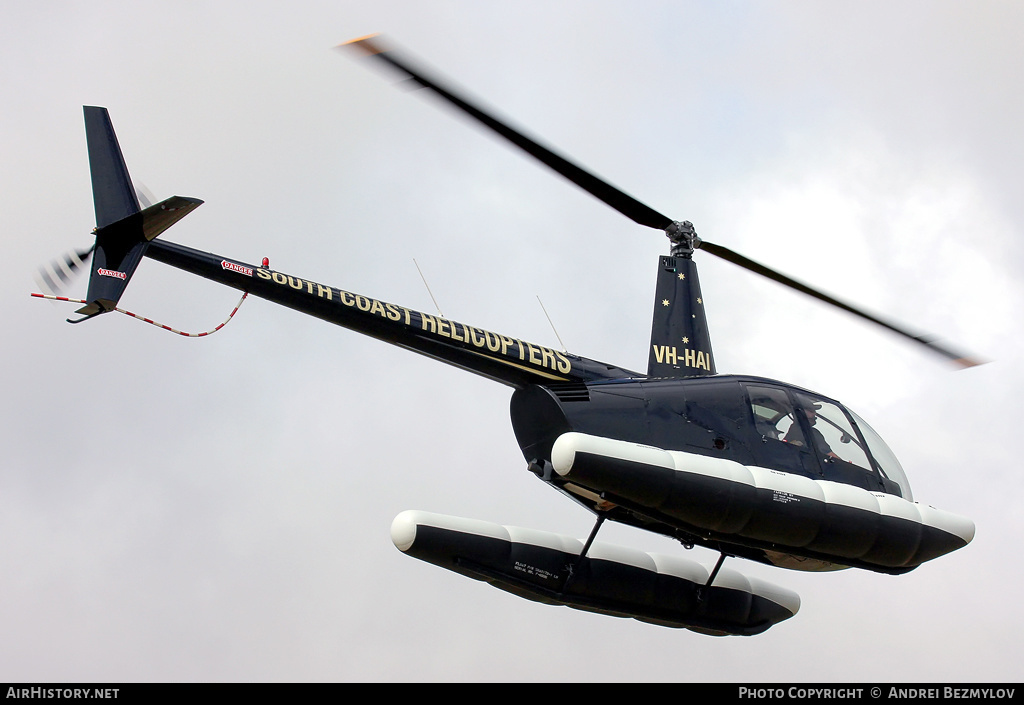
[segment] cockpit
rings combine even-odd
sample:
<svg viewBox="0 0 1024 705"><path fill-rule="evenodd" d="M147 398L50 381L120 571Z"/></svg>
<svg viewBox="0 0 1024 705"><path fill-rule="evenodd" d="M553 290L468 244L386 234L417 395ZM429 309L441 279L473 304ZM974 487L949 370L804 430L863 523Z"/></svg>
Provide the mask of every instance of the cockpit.
<svg viewBox="0 0 1024 705"><path fill-rule="evenodd" d="M911 487L895 455L867 423L836 401L797 387L764 378L724 375L675 379L619 379L563 386L530 387L517 391L512 400L512 421L527 461L548 457L553 441L562 433L570 431L732 460L744 465L762 467L896 495L912 501Z"/></svg>
<svg viewBox="0 0 1024 705"><path fill-rule="evenodd" d="M769 461L769 467L788 468L801 474L896 494L912 502L909 483L896 457L876 432L862 419L836 402L788 387L745 383L756 434L760 434L763 447L760 454Z"/></svg>

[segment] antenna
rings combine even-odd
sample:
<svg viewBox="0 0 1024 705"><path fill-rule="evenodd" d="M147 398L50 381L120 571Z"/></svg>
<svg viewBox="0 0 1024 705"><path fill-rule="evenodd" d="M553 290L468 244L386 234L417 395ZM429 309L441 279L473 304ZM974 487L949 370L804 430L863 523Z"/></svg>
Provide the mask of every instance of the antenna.
<svg viewBox="0 0 1024 705"><path fill-rule="evenodd" d="M415 258L413 258L414 263L429 294L438 312L443 319L444 315L439 306L428 284L426 279Z"/></svg>
<svg viewBox="0 0 1024 705"><path fill-rule="evenodd" d="M538 294L536 297L548 321L551 326L553 331L562 347L562 352L568 352L566 347L553 323L545 307Z"/></svg>

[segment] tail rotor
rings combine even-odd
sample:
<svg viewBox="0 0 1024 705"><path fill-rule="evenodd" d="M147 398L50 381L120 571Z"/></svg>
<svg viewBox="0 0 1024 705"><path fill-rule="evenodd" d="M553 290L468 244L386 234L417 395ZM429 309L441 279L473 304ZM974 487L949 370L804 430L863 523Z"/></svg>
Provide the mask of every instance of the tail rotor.
<svg viewBox="0 0 1024 705"><path fill-rule="evenodd" d="M64 293L74 281L87 267L88 260L92 257L95 245L84 250L70 250L61 257L53 259L48 263L39 267L34 280L44 292L55 296Z"/></svg>

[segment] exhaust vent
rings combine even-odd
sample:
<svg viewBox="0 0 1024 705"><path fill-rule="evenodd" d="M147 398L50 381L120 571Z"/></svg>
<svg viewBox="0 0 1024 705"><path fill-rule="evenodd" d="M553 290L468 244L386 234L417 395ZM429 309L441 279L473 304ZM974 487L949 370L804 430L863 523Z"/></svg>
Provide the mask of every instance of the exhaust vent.
<svg viewBox="0 0 1024 705"><path fill-rule="evenodd" d="M568 402L590 402L589 391L585 383L581 382L565 382L563 383L553 383L545 386L561 401Z"/></svg>

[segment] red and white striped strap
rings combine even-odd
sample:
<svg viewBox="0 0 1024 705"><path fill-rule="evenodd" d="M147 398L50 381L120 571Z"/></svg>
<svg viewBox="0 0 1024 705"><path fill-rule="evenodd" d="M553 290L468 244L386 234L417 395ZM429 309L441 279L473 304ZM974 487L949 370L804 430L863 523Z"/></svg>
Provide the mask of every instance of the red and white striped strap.
<svg viewBox="0 0 1024 705"><path fill-rule="evenodd" d="M248 292L244 292L241 298L225 320L214 328L208 331L197 333L189 333L181 331L126 310L119 308L115 308L116 311L173 333L187 337L204 337L216 332L222 328L230 321L242 304L248 295ZM49 295L38 293L32 293L31 296L44 299L68 302L82 304L87 304L87 301L79 299L73 299L66 297Z"/></svg>

